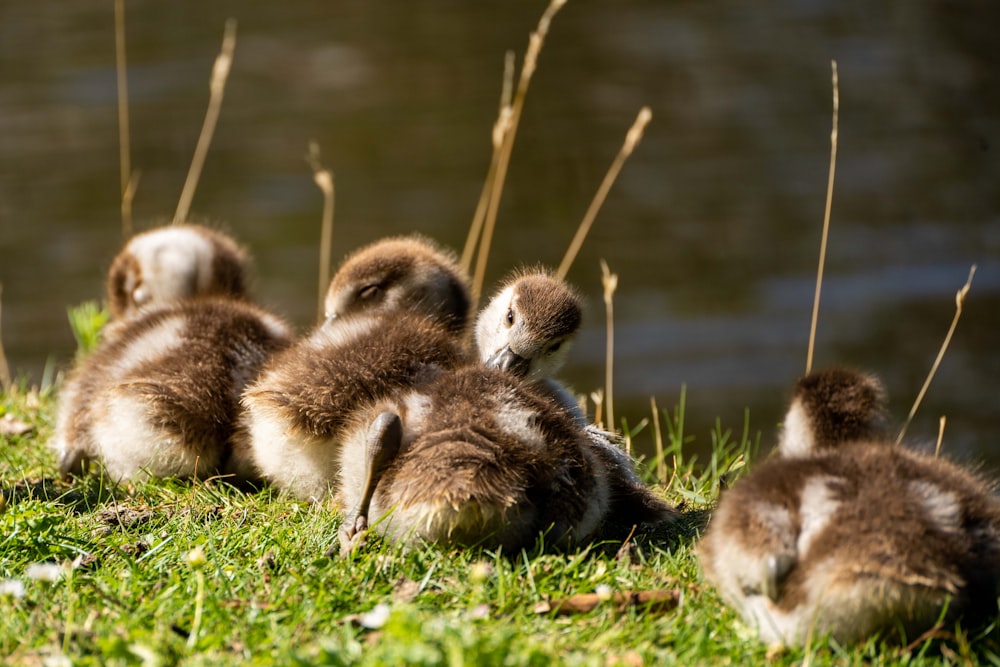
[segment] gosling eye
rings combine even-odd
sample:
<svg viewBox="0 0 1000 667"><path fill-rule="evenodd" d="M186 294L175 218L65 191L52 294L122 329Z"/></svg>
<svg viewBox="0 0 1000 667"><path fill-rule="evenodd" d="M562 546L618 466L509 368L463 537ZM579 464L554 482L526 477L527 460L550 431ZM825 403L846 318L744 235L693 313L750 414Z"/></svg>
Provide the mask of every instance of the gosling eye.
<svg viewBox="0 0 1000 667"><path fill-rule="evenodd" d="M512 326L514 322L515 318L514 312L512 309L508 309L506 316L506 321L508 326Z"/></svg>
<svg viewBox="0 0 1000 667"><path fill-rule="evenodd" d="M380 286L376 284L368 285L361 288L358 293L358 298L361 300L367 301L372 299L378 295L380 291Z"/></svg>
<svg viewBox="0 0 1000 667"><path fill-rule="evenodd" d="M557 341L548 348L548 353L553 353L559 350L561 346L562 342L563 341Z"/></svg>

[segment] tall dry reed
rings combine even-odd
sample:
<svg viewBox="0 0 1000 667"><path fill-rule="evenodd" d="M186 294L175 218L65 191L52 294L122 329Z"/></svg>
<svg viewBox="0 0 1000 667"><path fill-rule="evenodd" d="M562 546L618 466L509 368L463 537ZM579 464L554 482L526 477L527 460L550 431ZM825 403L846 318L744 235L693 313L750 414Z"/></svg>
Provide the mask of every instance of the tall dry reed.
<svg viewBox="0 0 1000 667"><path fill-rule="evenodd" d="M499 160L500 152L508 126L512 109L511 102L515 61L515 55L513 51L508 50L505 55L504 72L498 116L491 134L492 153L489 167L474 214L460 260L460 266L464 271L469 272L479 243Z"/></svg>
<svg viewBox="0 0 1000 667"><path fill-rule="evenodd" d="M237 21L231 18L226 21L221 50L215 61L210 82L210 97L207 112L185 183L182 190L172 224L180 224L187 221L192 201L215 129L221 108L227 79L231 69L235 47Z"/></svg>
<svg viewBox="0 0 1000 667"><path fill-rule="evenodd" d="M838 140L839 100L838 70L836 60L831 60L832 75L833 105L830 160L828 176L828 183L820 251L810 330L806 368L806 374L810 373L812 368L819 307L830 222Z"/></svg>
<svg viewBox="0 0 1000 667"><path fill-rule="evenodd" d="M126 36L124 0L114 0L117 89L117 101L119 133L120 189L122 229L123 238L127 240L133 235L132 200L134 193L133 179L130 156L130 133L126 57Z"/></svg>
<svg viewBox="0 0 1000 667"><path fill-rule="evenodd" d="M557 270L556 275L561 278L565 278L589 231L597 214L604 202L623 165L641 139L645 128L651 119L652 115L649 107L643 107L639 112L637 117L627 134L624 143L605 176L589 206Z"/></svg>
<svg viewBox="0 0 1000 667"><path fill-rule="evenodd" d="M617 430L615 425L613 401L614 337L614 321L613 298L618 282L618 275L611 272L606 262L602 258L600 262L602 273L603 297L606 310L606 348L605 399L606 404L608 429L613 432Z"/></svg>
<svg viewBox="0 0 1000 667"><path fill-rule="evenodd" d="M317 320L322 321L324 314L324 297L330 278L330 274L335 195L334 179L331 171L323 165L320 159L320 150L318 144L314 141L310 143L307 159L313 171L314 181L323 194L324 202L321 225L320 255L319 262Z"/></svg>
<svg viewBox="0 0 1000 667"><path fill-rule="evenodd" d="M553 18L560 8L565 4L566 0L552 0L540 19L535 31L530 35L517 87L510 110L509 119L502 127L502 140L491 184L471 290L473 304L477 304L481 295L491 243L495 228L497 214L519 121L531 79L537 66L538 58Z"/></svg>
<svg viewBox="0 0 1000 667"><path fill-rule="evenodd" d="M901 442L927 391L949 345L963 310L964 301L970 289L977 265L972 265L966 283L956 294L955 300L956 304L956 311L946 336L921 389L917 396L906 420L897 437L896 442Z"/></svg>

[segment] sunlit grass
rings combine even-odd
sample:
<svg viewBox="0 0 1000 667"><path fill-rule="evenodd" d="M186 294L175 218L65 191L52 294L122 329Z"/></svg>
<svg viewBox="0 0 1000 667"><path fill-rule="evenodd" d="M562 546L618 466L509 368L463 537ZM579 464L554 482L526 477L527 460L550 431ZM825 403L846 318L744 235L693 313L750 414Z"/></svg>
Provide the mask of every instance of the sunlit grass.
<svg viewBox="0 0 1000 667"><path fill-rule="evenodd" d="M634 535L627 550L615 543L564 553L501 553L420 548L404 551L374 540L349 561L324 555L335 542L340 516L328 507L302 503L268 491L245 495L221 482L193 483L165 480L111 488L95 476L70 484L55 479L55 458L45 444L51 434L55 397L19 386L0 397L0 418L8 413L30 427L30 432L0 440L0 476L5 506L0 516L0 653L15 665L67 658L74 664L514 664L798 664L808 657L811 663L938 664L943 660L991 662L1000 651L993 636L956 638L919 646L906 654L874 643L848 650L818 641L808 654L798 649L770 653L702 581L693 548L699 527L721 488L743 473L755 454L758 440L748 421L733 432L719 425L707 437L714 444L712 457L701 462L684 453L704 435L684 431L682 404L659 415L668 483L653 488L684 508L686 522L674 535ZM602 605L592 612L563 617L540 612L543 603L594 591L675 590L681 594L678 608L660 613ZM624 431L632 439L654 437L647 418ZM191 635L199 605L198 634Z"/></svg>

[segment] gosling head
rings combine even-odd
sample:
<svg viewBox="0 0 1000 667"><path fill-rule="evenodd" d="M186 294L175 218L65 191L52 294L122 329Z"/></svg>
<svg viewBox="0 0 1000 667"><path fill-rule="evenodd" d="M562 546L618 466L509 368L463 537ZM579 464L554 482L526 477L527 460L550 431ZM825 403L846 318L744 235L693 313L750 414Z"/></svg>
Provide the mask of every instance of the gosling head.
<svg viewBox="0 0 1000 667"><path fill-rule="evenodd" d="M475 334L477 347L481 361L486 365L500 368L524 379L534 380L552 377L564 364L571 343L581 323L582 315L581 298L565 282L541 270L518 274L507 280L478 317Z"/></svg>
<svg viewBox="0 0 1000 667"><path fill-rule="evenodd" d="M355 252L346 259L332 279L325 298L325 314L328 321L355 313L388 313L405 311L422 313L439 322L454 333L463 333L468 323L470 303L468 279L451 253L424 237L413 235L380 240Z"/></svg>
<svg viewBox="0 0 1000 667"><path fill-rule="evenodd" d="M246 296L246 274L249 261L247 252L227 235L200 225L188 224L155 228L134 236L117 255L110 266L106 288L106 299L113 316L119 318L133 315L145 307L200 296L223 296L242 299Z"/></svg>
<svg viewBox="0 0 1000 667"><path fill-rule="evenodd" d="M882 440L885 436L886 393L881 383L875 376L848 369L834 368L809 374L798 381L794 388L790 407L786 415L779 443L779 451L784 456L795 456L835 447L840 444L862 440Z"/></svg>

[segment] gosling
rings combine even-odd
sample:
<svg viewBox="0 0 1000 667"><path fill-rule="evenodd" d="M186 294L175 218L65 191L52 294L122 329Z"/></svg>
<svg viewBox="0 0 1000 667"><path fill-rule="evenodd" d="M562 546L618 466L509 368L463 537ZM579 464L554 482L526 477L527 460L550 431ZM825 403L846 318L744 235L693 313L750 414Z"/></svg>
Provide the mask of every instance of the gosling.
<svg viewBox="0 0 1000 667"><path fill-rule="evenodd" d="M604 534L609 539L624 537L634 526L663 524L675 521L679 515L674 508L654 494L641 480L635 469L635 461L621 449L615 436L587 423L586 417L572 395L554 376L563 366L582 321L582 301L578 294L564 281L541 269L517 272L508 277L478 317L475 330L477 350L482 363L508 372L548 394L571 413L578 422L586 427L592 450L606 470L611 498L611 508L605 517Z"/></svg>
<svg viewBox="0 0 1000 667"><path fill-rule="evenodd" d="M235 240L219 231L195 224L162 226L139 234L130 239L112 262L106 281L106 301L113 318L118 319L134 315L145 307L200 296L217 296L239 299L245 299L249 255Z"/></svg>
<svg viewBox="0 0 1000 667"><path fill-rule="evenodd" d="M835 369L808 375L796 385L775 458L768 460L724 494L698 550L705 576L763 640L773 643L803 644L812 636L829 636L842 643L860 642L878 634L890 640L916 638L940 620L974 625L996 616L1000 577L1000 506L989 485L976 475L951 462L911 450L888 440L884 431L885 393L877 378L849 370Z"/></svg>
<svg viewBox="0 0 1000 667"><path fill-rule="evenodd" d="M583 427L549 394L541 392L498 369L472 364L446 373L404 394L379 401L357 414L343 441L341 495L347 514L339 536L342 552L347 554L362 542L371 517L378 518L374 529L390 541L402 544L427 542L448 546L479 546L513 552L533 546L541 535L546 545L563 546L584 543L597 536L610 508L608 473Z"/></svg>
<svg viewBox="0 0 1000 667"><path fill-rule="evenodd" d="M145 307L134 316L118 323L115 335L108 337L72 372L62 391L53 444L58 454L60 472L66 477L85 474L90 462L98 459L113 482L125 482L151 477L205 477L222 474L234 476L237 481L253 481L254 473L231 456L236 443L239 399L244 387L255 378L266 358L290 344L291 331L282 320L249 303L225 299L203 298Z"/></svg>
<svg viewBox="0 0 1000 667"><path fill-rule="evenodd" d="M327 322L269 362L259 380L245 392L243 425L249 457L265 479L302 500L320 500L336 494L340 467L340 449L347 424L358 410L432 378L436 373L468 361L468 351L462 339L469 313L468 281L452 254L420 236L381 240L349 256L334 276L325 299Z"/></svg>

